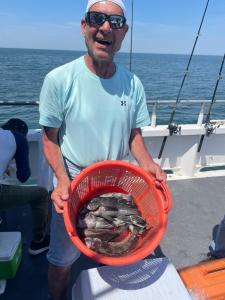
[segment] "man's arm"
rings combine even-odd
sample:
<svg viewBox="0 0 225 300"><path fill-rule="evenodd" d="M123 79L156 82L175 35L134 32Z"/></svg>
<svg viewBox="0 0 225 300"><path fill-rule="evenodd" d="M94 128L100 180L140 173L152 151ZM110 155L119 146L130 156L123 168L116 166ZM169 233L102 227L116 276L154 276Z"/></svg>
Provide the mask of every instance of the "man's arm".
<svg viewBox="0 0 225 300"><path fill-rule="evenodd" d="M162 170L160 166L154 162L150 154L147 149L142 136L141 129L139 128L133 128L131 132L131 134L129 142L130 149L132 154L138 163L141 168L155 176L158 181L166 180L166 173Z"/></svg>
<svg viewBox="0 0 225 300"><path fill-rule="evenodd" d="M66 171L61 151L58 142L58 137L59 129L57 128L43 127L43 136L42 138L44 154L49 164L53 170L56 176L58 181L57 185L52 193L51 197L54 203L57 212L62 214L64 205L64 201L68 200L69 196L69 190L71 182Z"/></svg>

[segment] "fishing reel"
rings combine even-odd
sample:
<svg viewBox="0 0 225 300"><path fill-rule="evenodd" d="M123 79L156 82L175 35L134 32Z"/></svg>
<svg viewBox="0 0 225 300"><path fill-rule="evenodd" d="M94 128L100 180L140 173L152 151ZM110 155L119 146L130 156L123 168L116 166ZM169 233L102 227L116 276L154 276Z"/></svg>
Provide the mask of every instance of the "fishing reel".
<svg viewBox="0 0 225 300"><path fill-rule="evenodd" d="M181 130L181 126L178 126L178 124L174 122L172 124L171 122L168 126L168 127L170 133L170 137L171 136L174 134L180 134Z"/></svg>
<svg viewBox="0 0 225 300"><path fill-rule="evenodd" d="M222 122L218 122L217 120L217 122L211 121L212 122L205 123L204 128L205 126L206 132L206 136L208 136L214 132L217 127L218 129L221 125L225 125L224 124L223 120Z"/></svg>
<svg viewBox="0 0 225 300"><path fill-rule="evenodd" d="M204 124L206 125L204 126L206 131L206 136L208 136L213 133L214 129L215 131L216 126L213 125L213 123L209 122Z"/></svg>

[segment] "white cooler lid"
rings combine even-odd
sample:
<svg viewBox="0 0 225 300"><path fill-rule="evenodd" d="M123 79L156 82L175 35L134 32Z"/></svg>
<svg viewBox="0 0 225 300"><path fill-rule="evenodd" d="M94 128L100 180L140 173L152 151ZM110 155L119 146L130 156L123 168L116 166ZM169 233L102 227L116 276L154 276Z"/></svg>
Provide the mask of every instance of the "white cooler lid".
<svg viewBox="0 0 225 300"><path fill-rule="evenodd" d="M95 300L99 299L104 300L159 300L192 300L184 284L175 268L168 258L162 258L155 258L142 260L134 264L126 266L103 266L82 271L79 276L72 289L72 300L78 299L81 300Z"/></svg>
<svg viewBox="0 0 225 300"><path fill-rule="evenodd" d="M21 240L21 232L0 232L0 262L3 261L9 261L14 255L17 249L18 245Z"/></svg>

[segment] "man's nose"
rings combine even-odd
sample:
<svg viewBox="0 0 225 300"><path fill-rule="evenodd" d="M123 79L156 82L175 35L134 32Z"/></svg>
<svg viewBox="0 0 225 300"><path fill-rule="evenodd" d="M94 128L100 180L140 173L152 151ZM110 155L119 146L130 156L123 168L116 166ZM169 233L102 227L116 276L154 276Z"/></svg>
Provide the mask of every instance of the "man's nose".
<svg viewBox="0 0 225 300"><path fill-rule="evenodd" d="M110 24L108 20L107 20L101 25L100 29L105 31L106 32L111 32L111 29Z"/></svg>

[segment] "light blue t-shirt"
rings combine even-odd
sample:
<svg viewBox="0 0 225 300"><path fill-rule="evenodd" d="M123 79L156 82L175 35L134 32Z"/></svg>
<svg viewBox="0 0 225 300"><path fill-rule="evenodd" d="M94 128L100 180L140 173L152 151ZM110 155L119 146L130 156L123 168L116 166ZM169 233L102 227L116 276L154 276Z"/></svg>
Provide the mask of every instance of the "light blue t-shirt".
<svg viewBox="0 0 225 300"><path fill-rule="evenodd" d="M40 99L40 124L47 127L60 128L59 135L59 142L63 156L76 165L81 167L85 167L95 162L106 160L111 160L122 159L129 153L129 139L132 128L138 128L149 125L150 121L146 103L144 89L138 77L131 73L122 66L116 65L116 71L112 77L108 79L104 79L97 76L88 69L83 56L71 62L55 69L46 76L41 92Z"/></svg>

